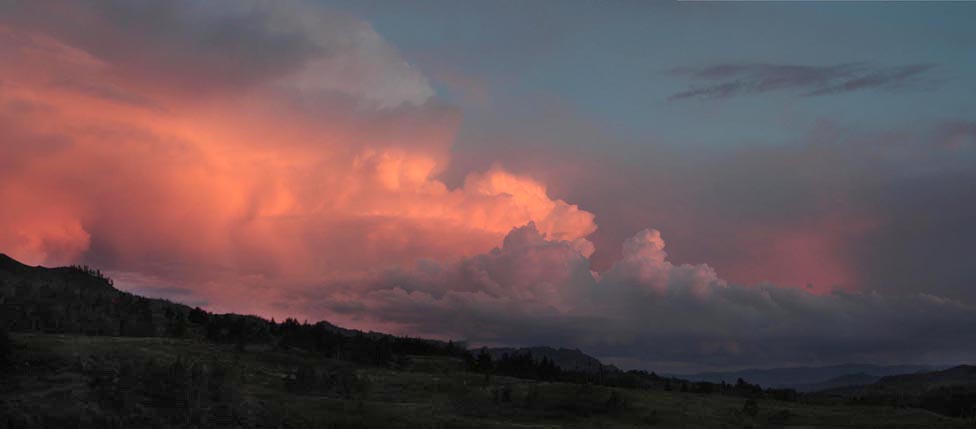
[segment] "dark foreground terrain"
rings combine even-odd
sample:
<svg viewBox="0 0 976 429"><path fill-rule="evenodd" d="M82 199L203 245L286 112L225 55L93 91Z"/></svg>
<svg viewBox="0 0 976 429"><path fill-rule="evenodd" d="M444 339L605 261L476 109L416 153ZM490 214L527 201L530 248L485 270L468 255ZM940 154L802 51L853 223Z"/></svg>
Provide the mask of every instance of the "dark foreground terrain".
<svg viewBox="0 0 976 429"><path fill-rule="evenodd" d="M13 369L4 375L0 400L0 428L222 427L702 427L973 427L973 421L944 417L920 409L845 404L816 404L675 391L641 390L559 382L546 382L468 372L460 360L448 357L411 357L402 369L357 365L300 352L240 351L233 347L186 339L93 337L73 335L14 334Z"/></svg>
<svg viewBox="0 0 976 429"><path fill-rule="evenodd" d="M636 427L976 427L976 370L963 366L943 371L882 378L877 383L803 395L791 389L765 389L747 381L693 382L643 371L622 371L575 350L549 348L468 350L463 344L348 330L323 322L308 324L289 319L281 323L252 316L214 314L172 302L141 297L115 289L109 279L89 267L31 268L0 254L0 428L107 428L226 427L267 428Z"/></svg>

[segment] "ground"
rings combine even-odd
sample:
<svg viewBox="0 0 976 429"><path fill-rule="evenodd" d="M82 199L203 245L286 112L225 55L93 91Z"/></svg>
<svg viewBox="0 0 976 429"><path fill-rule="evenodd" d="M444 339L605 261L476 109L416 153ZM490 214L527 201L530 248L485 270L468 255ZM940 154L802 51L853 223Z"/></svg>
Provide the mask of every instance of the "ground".
<svg viewBox="0 0 976 429"><path fill-rule="evenodd" d="M415 356L400 360L397 368L358 366L296 350L282 351L215 344L194 340L30 334L14 334L14 365L0 379L0 428L27 427L380 427L387 428L520 427L525 428L742 427L902 427L973 427L973 422L948 418L916 409L829 403L788 402L763 399L749 404L741 397L653 390L615 389L601 386L542 382L466 372L461 361L451 358Z"/></svg>

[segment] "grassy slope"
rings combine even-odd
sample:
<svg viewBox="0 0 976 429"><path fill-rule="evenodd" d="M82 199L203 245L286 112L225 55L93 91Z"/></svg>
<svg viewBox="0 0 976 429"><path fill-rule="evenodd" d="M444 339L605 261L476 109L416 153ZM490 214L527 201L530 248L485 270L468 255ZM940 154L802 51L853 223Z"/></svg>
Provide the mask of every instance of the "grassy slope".
<svg viewBox="0 0 976 429"><path fill-rule="evenodd" d="M737 427L972 427L972 423L945 418L921 410L843 405L822 405L761 400L755 418L742 413L744 398L675 392L617 389L616 400L611 400L613 388L559 383L544 383L504 377L491 377L463 371L460 362L447 358L416 357L405 370L350 366L345 362L331 361L298 352L250 351L238 354L230 347L191 340L19 334L12 336L17 346L14 371L0 378L0 415L16 416L13 420L39 427L74 421L96 422L98 426L131 425L132 421L104 417L138 411L145 415L180 415L181 411L152 400L150 394L134 386L126 399L137 404L108 408L93 387L93 373L119 367L120 363L152 361L164 366L178 360L224 365L235 369L230 381L235 392L222 400L236 404L238 419L226 425L256 425L291 427ZM350 393L324 392L303 395L287 391L283 378L305 364L330 371L354 371L368 386ZM210 403L211 415L219 415L220 402ZM210 418L204 426L219 425L222 420ZM55 420L44 420L39 416L54 416ZM0 417L0 429L6 426Z"/></svg>

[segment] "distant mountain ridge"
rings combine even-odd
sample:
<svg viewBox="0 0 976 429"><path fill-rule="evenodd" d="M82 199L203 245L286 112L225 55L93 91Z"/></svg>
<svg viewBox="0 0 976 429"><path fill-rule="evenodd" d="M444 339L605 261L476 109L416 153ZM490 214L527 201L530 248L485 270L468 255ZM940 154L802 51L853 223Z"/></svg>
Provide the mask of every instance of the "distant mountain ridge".
<svg viewBox="0 0 976 429"><path fill-rule="evenodd" d="M838 376L821 382L803 385L798 385L795 389L801 392L817 392L840 388L847 388L864 386L875 383L883 377L862 373Z"/></svg>
<svg viewBox="0 0 976 429"><path fill-rule="evenodd" d="M882 390L895 390L899 389L926 390L934 389L942 387L959 386L971 386L976 387L976 366L970 365L961 365L954 367L937 371L909 374L903 374L884 377L869 387Z"/></svg>
<svg viewBox="0 0 976 429"><path fill-rule="evenodd" d="M734 382L739 378L767 387L780 388L793 388L799 391L807 391L820 390L818 384L843 382L844 380L862 382L868 379L862 377L855 379L855 375L873 376L879 379L886 376L924 372L942 369L946 366L912 365L891 365L887 366L867 364L843 364L837 365L814 367L793 367L762 369L749 369L725 372L706 372L694 374L680 374L675 376L695 381L724 382ZM841 387L834 384L829 387Z"/></svg>
<svg viewBox="0 0 976 429"><path fill-rule="evenodd" d="M840 385L829 388L817 389L818 393L837 396L886 398L894 396L901 397L910 397L922 395L926 392L942 389L955 389L960 388L976 390L976 366L970 365L961 365L941 370L878 377L875 381L868 383L863 383Z"/></svg>
<svg viewBox="0 0 976 429"><path fill-rule="evenodd" d="M868 385L839 387L816 392L814 396L840 398L864 404L887 405L898 407L914 407L923 408L941 414L955 417L976 418L976 366L968 365L962 365L935 371L886 376Z"/></svg>

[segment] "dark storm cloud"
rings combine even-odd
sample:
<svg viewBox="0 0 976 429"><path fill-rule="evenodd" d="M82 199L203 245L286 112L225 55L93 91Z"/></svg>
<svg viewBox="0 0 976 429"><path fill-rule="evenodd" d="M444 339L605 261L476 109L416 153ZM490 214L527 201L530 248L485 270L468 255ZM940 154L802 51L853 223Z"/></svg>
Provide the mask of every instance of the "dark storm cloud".
<svg viewBox="0 0 976 429"><path fill-rule="evenodd" d="M885 67L860 63L850 63L825 66L755 63L719 64L698 68L677 68L671 71L674 75L686 77L696 81L708 83L693 85L686 90L670 95L669 100L722 98L784 90L800 91L803 96L819 96L837 94L867 89L893 89L911 86L920 83L920 78L935 66L928 64L913 64L891 67Z"/></svg>
<svg viewBox="0 0 976 429"><path fill-rule="evenodd" d="M673 230L687 230L676 243L684 246L697 229L706 228L716 234L714 251L695 250L681 253L685 259L690 254L714 264L720 273L740 280L786 282L789 275L797 277L799 285L808 282L801 276L823 274L836 267L836 280L848 288L893 293L930 293L976 304L976 255L969 246L976 238L971 219L976 219L976 182L974 132L961 120L912 129L904 128L881 133L868 133L822 124L799 144L759 146L707 162L707 178L692 178L679 172L675 184L693 196L695 219L687 221L675 220ZM797 250L778 244L799 236ZM735 255L717 247L727 248L734 243L741 244ZM682 184L696 179L700 186ZM799 257L789 257L794 250Z"/></svg>
<svg viewBox="0 0 976 429"><path fill-rule="evenodd" d="M898 293L930 293L976 303L976 255L968 244L976 241L971 219L976 219L976 169L975 135L960 121L924 127L873 134L822 126L799 145L758 147L713 161L702 186L685 191L694 195L696 220L681 222L674 229L690 229L689 236L705 225L717 234L716 246L726 247L735 242L745 244L737 256L720 249L687 252L715 264L721 274L754 280L772 280L782 284L787 276L820 275L836 265L836 279L850 288ZM791 249L776 245L789 237L803 237L795 260L789 256ZM751 261L765 261L746 270ZM815 252L818 243L823 243L822 251ZM750 242L758 234L759 241Z"/></svg>
<svg viewBox="0 0 976 429"><path fill-rule="evenodd" d="M858 269L860 282L893 291L925 290L935 294L957 297L976 303L976 254L971 247L976 240L976 229L972 228L976 215L976 173L972 170L910 176L899 179L881 189L866 189L861 192L880 221L879 227L864 235L862 239L851 243L852 264Z"/></svg>
<svg viewBox="0 0 976 429"><path fill-rule="evenodd" d="M836 292L822 295L768 285L750 287L727 284L707 265L677 265L669 262L659 233L645 229L623 243L623 258L601 275L590 274L588 262L576 243L546 239L531 225L513 230L502 246L488 253L452 263L427 262L412 269L398 269L378 274L367 289L346 298L325 297L316 304L369 318L379 315L411 332L435 333L480 344L536 345L541 344L577 347L603 357L627 357L635 364L660 371L698 368L829 363L853 361L939 363L975 357L976 332L965 328L976 322L976 307L923 293ZM356 309L346 305L346 301L357 303Z"/></svg>

